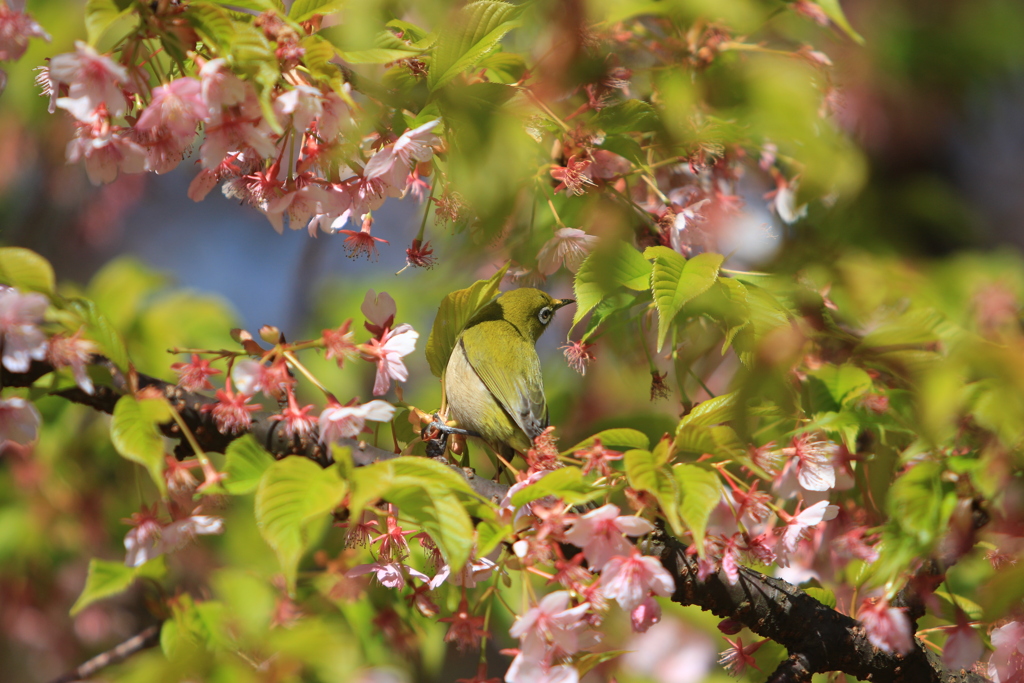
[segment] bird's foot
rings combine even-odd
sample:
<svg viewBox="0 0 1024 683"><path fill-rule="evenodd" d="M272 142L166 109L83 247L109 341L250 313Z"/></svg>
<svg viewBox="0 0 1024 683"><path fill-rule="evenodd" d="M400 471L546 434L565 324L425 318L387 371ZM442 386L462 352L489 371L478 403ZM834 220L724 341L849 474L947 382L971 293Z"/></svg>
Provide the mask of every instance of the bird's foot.
<svg viewBox="0 0 1024 683"><path fill-rule="evenodd" d="M454 434L466 436L480 436L473 431L447 426L436 412L433 416L433 421L421 430L421 438L427 445L427 455L430 457L436 457L444 454L447 446L447 442L449 435Z"/></svg>

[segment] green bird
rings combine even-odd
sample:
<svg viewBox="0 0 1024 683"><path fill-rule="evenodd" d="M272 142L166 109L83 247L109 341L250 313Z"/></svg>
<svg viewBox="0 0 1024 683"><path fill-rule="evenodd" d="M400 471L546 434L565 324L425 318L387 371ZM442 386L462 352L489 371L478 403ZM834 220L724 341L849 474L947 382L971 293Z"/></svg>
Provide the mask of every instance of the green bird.
<svg viewBox="0 0 1024 683"><path fill-rule="evenodd" d="M521 288L503 293L488 304L469 320L457 340L442 377L442 383L449 419L454 419L460 427L479 437L498 454L509 462L516 452L523 454L532 446L533 441L549 424L540 362L534 346L558 309L575 301L571 299L556 299L537 289Z"/></svg>

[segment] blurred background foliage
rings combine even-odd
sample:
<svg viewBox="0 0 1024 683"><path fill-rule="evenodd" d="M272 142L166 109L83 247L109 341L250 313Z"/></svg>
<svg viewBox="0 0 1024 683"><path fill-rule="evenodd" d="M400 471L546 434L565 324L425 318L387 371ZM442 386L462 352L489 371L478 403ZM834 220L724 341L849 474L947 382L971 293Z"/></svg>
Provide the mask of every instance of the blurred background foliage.
<svg viewBox="0 0 1024 683"><path fill-rule="evenodd" d="M733 50L706 67L664 65L632 83L631 97L648 99L655 81L661 94L651 132L682 153L763 137L777 141L779 158L801 161L799 200L810 202L807 217L788 226L768 212L760 195L774 188L752 179L744 189L752 230L735 237L736 265L755 267L809 284L836 303L850 326L869 332L897 319L905 342L911 334L953 350L939 369L910 353L892 361L926 382L917 411L923 441L945 443L966 407L1005 443L1019 445L1024 409L1024 371L1017 318L1024 287L1019 251L1024 240L1024 6L1012 0L847 0L841 6L863 44L837 28L826 29L768 0L670 1L530 2L520 26L504 40L504 52L548 61L536 75L551 94L590 80L603 60L565 50L576 21L613 22L641 13L667 13L683 28L718 21L751 44L816 47L836 65L829 73L781 55ZM508 255L528 265L555 225L553 215L514 192L552 161L504 109L501 88L459 87L437 102L454 149L449 172L480 221L427 229L439 262L431 271L398 271L422 210L413 201L389 202L376 216L375 233L389 240L378 262L348 261L338 237L272 233L262 215L215 194L196 206L184 194L194 172L188 162L166 176L122 175L111 186L91 187L81 167L65 165L65 145L74 133L67 116L48 114L31 70L84 36L83 3L29 1L26 8L54 38L51 43L35 41L17 64L4 64L8 82L0 100L0 240L34 249L51 260L67 292L85 292L122 331L139 370L172 380L166 348L228 346L232 326L278 325L294 340L356 317L367 288L387 291L398 301L398 318L426 334L443 294L489 274ZM152 492L147 478L125 468L106 437L106 419L80 406L48 397L38 402L46 428L32 454L9 446L0 461L0 660L7 680L44 681L138 631L150 618L141 608L158 588L142 582L131 593L68 617L91 557L118 560L127 519ZM171 559L172 585L219 597L238 630L250 629L252 652L279 651L269 679L241 661L219 664L210 680L345 680L361 663L376 665L366 680L449 680L474 673L440 645L441 628L376 587L369 602L336 601L344 618L322 617L291 631L258 629L295 606L257 577L272 577L278 566L247 513L227 509L229 534L186 548ZM695 326L677 362L655 361L687 394L651 405L648 363L625 327L604 332L596 363L582 379L556 357L570 321L558 320L541 344L551 416L569 443L605 427L629 424L655 439L672 430L685 402L708 396L683 370L691 367L716 393L725 390L737 364L714 350L719 342ZM652 657L619 668L619 680L667 683L726 679L710 669L721 642L707 616L678 609L687 617L634 646ZM453 7L447 0L348 2L330 34L341 50L367 50L382 24L395 17L441 28ZM183 668L170 671L157 651L137 657L123 667L117 680L175 681L209 655L186 636L208 618L182 593L176 614L182 638L167 644ZM965 469L990 496L1003 489L1010 519L1021 505L1020 452L984 449ZM607 238L632 236L632 220L621 206L598 197L566 207L561 220ZM371 367L337 370L333 362L310 363L340 396L370 395ZM439 388L417 352L405 398L424 409L439 403ZM393 644L408 635L389 615L394 608L429 637L409 638L407 657L422 666L398 666L374 634L384 632ZM969 594L993 578L986 562L971 560L959 567L950 581ZM910 305L941 314L971 333L970 339L922 320L899 319ZM951 513L930 508L909 525L936 535ZM391 78L380 67L352 65L355 75L369 84ZM869 483L877 511L889 506L887 477ZM840 129L819 124L823 92L830 98ZM569 295L570 276L561 270L545 286L554 295ZM779 338L779 359L798 352L801 341ZM1004 596L991 589L978 600L997 613ZM653 56L626 46L625 58L649 67ZM403 105L417 111L425 94L411 88ZM343 552L337 538L325 548L328 558ZM515 70L523 65L496 61L489 67ZM331 586L315 599L331 600Z"/></svg>

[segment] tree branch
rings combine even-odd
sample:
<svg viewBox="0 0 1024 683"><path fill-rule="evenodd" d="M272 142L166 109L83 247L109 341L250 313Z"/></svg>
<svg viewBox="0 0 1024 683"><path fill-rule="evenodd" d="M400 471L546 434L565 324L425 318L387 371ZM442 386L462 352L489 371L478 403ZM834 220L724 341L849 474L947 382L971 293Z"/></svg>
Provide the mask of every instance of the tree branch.
<svg viewBox="0 0 1024 683"><path fill-rule="evenodd" d="M51 683L68 683L85 680L93 676L106 667L119 663L140 651L153 647L159 643L159 637L161 626L157 624L149 627L111 649L96 656L70 671L51 681Z"/></svg>

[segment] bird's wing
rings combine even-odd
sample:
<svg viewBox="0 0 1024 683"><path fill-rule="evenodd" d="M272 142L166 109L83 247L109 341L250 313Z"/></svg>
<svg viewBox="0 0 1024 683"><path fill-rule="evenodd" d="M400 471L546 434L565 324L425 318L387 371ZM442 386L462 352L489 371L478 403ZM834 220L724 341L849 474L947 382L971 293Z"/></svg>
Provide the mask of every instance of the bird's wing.
<svg viewBox="0 0 1024 683"><path fill-rule="evenodd" d="M467 360L488 389L511 418L532 441L537 436L548 426L548 418L540 362L533 344L522 336L511 324L502 319L479 324L466 330L462 341ZM507 325L508 330L499 335L488 334L487 325ZM503 349L492 349L488 348L488 339L492 345L495 338L501 338ZM517 372L510 372L512 367L520 368Z"/></svg>

